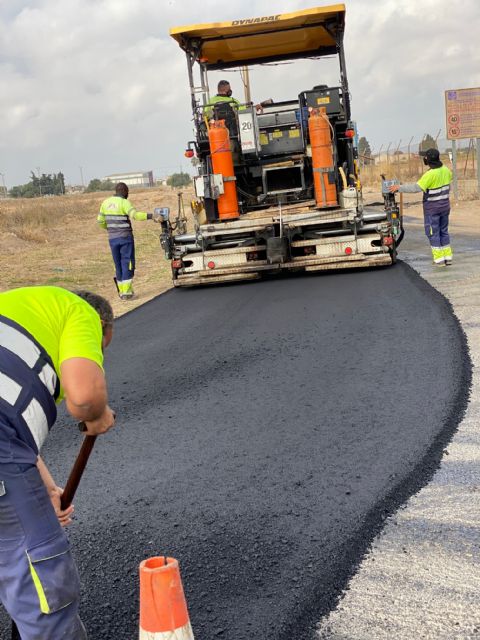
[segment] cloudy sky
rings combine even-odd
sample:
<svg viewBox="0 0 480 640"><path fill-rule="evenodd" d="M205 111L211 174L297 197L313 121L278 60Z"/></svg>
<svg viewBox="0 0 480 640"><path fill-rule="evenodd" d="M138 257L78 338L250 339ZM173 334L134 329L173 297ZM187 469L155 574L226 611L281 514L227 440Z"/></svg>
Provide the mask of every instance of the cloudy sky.
<svg viewBox="0 0 480 640"><path fill-rule="evenodd" d="M224 2L209 0L0 0L0 170L9 186L27 182L31 170L48 173L63 170L67 183L75 184L112 173L133 170L153 170L156 177L189 167L183 153L186 141L192 138L190 104L184 54L168 33L172 26L247 18L285 12L332 3L316 0L231 0ZM480 86L480 0L345 0L347 12L345 43L348 75L352 99L352 113L360 131L374 148L421 139L426 132L444 137L444 90ZM289 99L317 83L339 84L337 64L309 61L295 66L255 67L250 70L253 99ZM238 98L243 96L239 75L230 72L227 76ZM212 74L211 87L220 75Z"/></svg>

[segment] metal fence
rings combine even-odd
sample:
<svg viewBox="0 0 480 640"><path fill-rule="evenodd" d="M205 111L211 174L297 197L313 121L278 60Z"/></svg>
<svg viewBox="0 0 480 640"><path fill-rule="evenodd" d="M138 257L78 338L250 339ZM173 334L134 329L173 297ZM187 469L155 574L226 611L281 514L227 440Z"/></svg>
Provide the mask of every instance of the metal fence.
<svg viewBox="0 0 480 640"><path fill-rule="evenodd" d="M413 136L407 144L402 145L402 141L381 144L376 151L373 146L369 155L359 154L359 161L362 183L369 185L378 184L382 173L390 179L395 178L402 181L415 181L425 170L423 159L419 153L420 149L425 150L424 139L414 141ZM460 197L474 197L480 195L478 158L477 147L475 139L456 141L456 180ZM452 169L453 154L452 141L436 137L435 143L440 152L442 162Z"/></svg>

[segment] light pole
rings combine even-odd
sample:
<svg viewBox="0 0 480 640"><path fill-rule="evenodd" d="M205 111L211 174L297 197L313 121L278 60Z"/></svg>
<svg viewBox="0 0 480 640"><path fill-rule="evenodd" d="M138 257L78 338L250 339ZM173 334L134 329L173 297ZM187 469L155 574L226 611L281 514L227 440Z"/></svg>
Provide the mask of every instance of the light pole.
<svg viewBox="0 0 480 640"><path fill-rule="evenodd" d="M389 151L392 144L392 142L390 142L387 148L386 155L387 161L387 165L389 165Z"/></svg>
<svg viewBox="0 0 480 640"><path fill-rule="evenodd" d="M244 93L245 101L248 105L251 101L250 80L249 75L249 70L248 66L243 66L240 71L240 76L242 80L244 87Z"/></svg>
<svg viewBox="0 0 480 640"><path fill-rule="evenodd" d="M4 198L7 198L7 190L5 182L5 175L4 173L0 173L1 178L2 176L2 180L3 190Z"/></svg>
<svg viewBox="0 0 480 640"><path fill-rule="evenodd" d="M398 170L399 158L399 151L401 144L402 140L400 139L397 147L395 151L396 160L397 168Z"/></svg>
<svg viewBox="0 0 480 640"><path fill-rule="evenodd" d="M39 182L39 195L42 196L42 192L41 181L40 167L37 167L37 171Z"/></svg>
<svg viewBox="0 0 480 640"><path fill-rule="evenodd" d="M410 150L411 144L413 140L414 136L411 136L410 140L408 144L408 169L409 177L411 174L411 154Z"/></svg>

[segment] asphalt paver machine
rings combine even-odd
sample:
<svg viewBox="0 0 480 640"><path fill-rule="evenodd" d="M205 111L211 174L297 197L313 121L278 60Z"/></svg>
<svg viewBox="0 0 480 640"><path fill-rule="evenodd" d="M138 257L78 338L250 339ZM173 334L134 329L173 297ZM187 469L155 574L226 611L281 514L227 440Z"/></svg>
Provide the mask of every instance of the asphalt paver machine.
<svg viewBox="0 0 480 640"><path fill-rule="evenodd" d="M198 174L194 178L196 198L192 203L193 227L188 233L166 220L163 225L162 245L171 264L175 287L259 278L264 274L303 270L314 271L393 264L402 234L402 219L398 208L387 204L383 210L367 211L363 205L356 144L357 136L355 124L352 119L343 43L346 6L339 4L294 12L222 23L200 24L170 29L170 34L186 54L195 134L186 151L187 157L195 157ZM280 102L267 101L261 104L224 102L210 103L209 72L236 69L245 71L254 66L312 58L321 63L326 56L338 58L339 86L321 85L321 70L300 93ZM290 64L285 66L285 87L294 72Z"/></svg>

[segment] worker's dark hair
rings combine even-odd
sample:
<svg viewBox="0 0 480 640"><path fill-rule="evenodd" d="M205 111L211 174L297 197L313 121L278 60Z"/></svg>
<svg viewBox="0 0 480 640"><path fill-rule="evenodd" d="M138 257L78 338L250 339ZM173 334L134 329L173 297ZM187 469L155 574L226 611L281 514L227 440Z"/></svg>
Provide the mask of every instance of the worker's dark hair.
<svg viewBox="0 0 480 640"><path fill-rule="evenodd" d="M107 326L113 326L114 318L113 310L108 300L101 296L87 290L74 290L73 293L84 300L98 312L102 323L103 331L104 333Z"/></svg>
<svg viewBox="0 0 480 640"><path fill-rule="evenodd" d="M217 91L219 92L224 88L229 85L230 85L230 82L226 80L220 80L218 83L217 87Z"/></svg>
<svg viewBox="0 0 480 640"><path fill-rule="evenodd" d="M128 186L123 182L118 182L115 187L115 191L116 195L127 199L129 192Z"/></svg>

